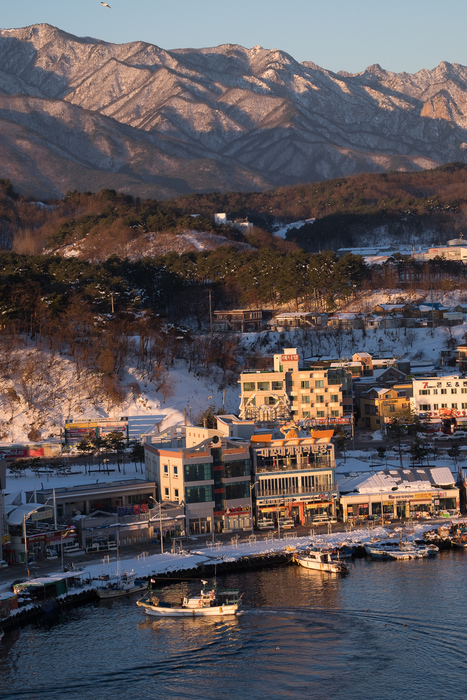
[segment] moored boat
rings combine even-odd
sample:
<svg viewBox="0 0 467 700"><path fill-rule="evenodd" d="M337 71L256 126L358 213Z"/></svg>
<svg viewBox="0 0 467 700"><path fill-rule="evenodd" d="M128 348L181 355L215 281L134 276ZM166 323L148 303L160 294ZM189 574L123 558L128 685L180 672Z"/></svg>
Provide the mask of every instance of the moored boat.
<svg viewBox="0 0 467 700"><path fill-rule="evenodd" d="M190 596L184 596L179 604L163 601L150 589L144 597L137 601L137 605L144 608L146 615L158 617L194 617L217 616L231 616L238 615L242 597L238 589L218 589L215 583L212 589L206 589L209 582L202 580L203 587L198 595Z"/></svg>
<svg viewBox="0 0 467 700"><path fill-rule="evenodd" d="M146 580L137 577L133 574L125 573L114 578L106 577L98 579L98 585L96 589L99 598L104 599L110 599L125 596L134 593L146 590L148 584Z"/></svg>
<svg viewBox="0 0 467 700"><path fill-rule="evenodd" d="M432 544L426 545L419 545L413 542L404 541L396 542L386 542L382 541L377 543L368 543L364 545L365 551L374 559L385 559L408 560L417 559L435 556L439 550L437 546Z"/></svg>
<svg viewBox="0 0 467 700"><path fill-rule="evenodd" d="M323 571L330 573L345 574L349 573L349 568L342 562L333 558L331 552L319 550L309 550L304 554L297 554L293 557L297 563L304 568Z"/></svg>

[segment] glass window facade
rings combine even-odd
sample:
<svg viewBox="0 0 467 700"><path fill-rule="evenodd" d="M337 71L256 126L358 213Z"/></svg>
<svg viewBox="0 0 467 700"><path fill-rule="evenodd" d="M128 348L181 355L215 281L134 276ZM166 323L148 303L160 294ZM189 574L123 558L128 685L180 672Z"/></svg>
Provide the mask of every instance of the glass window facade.
<svg viewBox="0 0 467 700"><path fill-rule="evenodd" d="M184 473L185 481L200 481L209 480L213 479L213 475L212 464L199 463L199 464L184 465Z"/></svg>
<svg viewBox="0 0 467 700"><path fill-rule="evenodd" d="M225 492L226 500L231 500L244 498L248 498L250 493L250 481L243 482L239 482L225 485Z"/></svg>
<svg viewBox="0 0 467 700"><path fill-rule="evenodd" d="M214 501L213 486L209 485L210 486L196 486L186 487L185 491L186 497L186 503L197 503Z"/></svg>
<svg viewBox="0 0 467 700"><path fill-rule="evenodd" d="M233 462L224 462L224 474L226 478L231 478L245 476L249 476L250 472L250 460L247 459L243 460L237 460Z"/></svg>

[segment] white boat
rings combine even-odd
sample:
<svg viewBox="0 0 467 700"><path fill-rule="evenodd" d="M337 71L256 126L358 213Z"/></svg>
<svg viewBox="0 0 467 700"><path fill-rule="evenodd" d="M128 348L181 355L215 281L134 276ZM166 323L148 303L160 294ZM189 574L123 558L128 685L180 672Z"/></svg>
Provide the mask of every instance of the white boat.
<svg viewBox="0 0 467 700"><path fill-rule="evenodd" d="M137 601L137 605L143 607L146 614L157 617L194 617L217 616L233 616L239 614L241 595L238 590L219 590L216 586L208 591L206 587L208 582L203 580L203 587L198 595L183 597L179 604L162 601L150 589L147 595Z"/></svg>
<svg viewBox="0 0 467 700"><path fill-rule="evenodd" d="M384 542L365 544L364 547L366 552L374 559L385 559L408 560L423 558L434 556L438 553L439 549L437 546L431 544L427 545L418 545L412 542L402 540L398 542Z"/></svg>
<svg viewBox="0 0 467 700"><path fill-rule="evenodd" d="M146 580L137 577L133 574L124 573L126 574L115 576L115 578L105 577L98 579L98 585L96 589L98 596L102 599L110 599L124 596L143 591L147 589L148 584Z"/></svg>
<svg viewBox="0 0 467 700"><path fill-rule="evenodd" d="M323 571L330 573L345 574L349 573L349 569L344 563L333 558L329 551L314 550L310 550L305 554L298 554L294 557L296 562L301 566L305 568Z"/></svg>

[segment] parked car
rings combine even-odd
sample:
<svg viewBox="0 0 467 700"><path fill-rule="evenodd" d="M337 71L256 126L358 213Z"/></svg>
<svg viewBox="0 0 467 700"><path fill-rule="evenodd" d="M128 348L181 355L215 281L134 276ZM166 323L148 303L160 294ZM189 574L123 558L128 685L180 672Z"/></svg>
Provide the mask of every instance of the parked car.
<svg viewBox="0 0 467 700"><path fill-rule="evenodd" d="M463 439L467 438L467 434L465 431L459 430L458 429L451 437L454 439Z"/></svg>
<svg viewBox="0 0 467 700"><path fill-rule="evenodd" d="M4 559L0 560L0 568L6 568L8 567L8 563L4 560L2 560Z"/></svg>
<svg viewBox="0 0 467 700"><path fill-rule="evenodd" d="M441 434L443 435L439 435L435 436L434 440L438 442L439 441L448 441L452 440L453 436L454 435L445 434Z"/></svg>

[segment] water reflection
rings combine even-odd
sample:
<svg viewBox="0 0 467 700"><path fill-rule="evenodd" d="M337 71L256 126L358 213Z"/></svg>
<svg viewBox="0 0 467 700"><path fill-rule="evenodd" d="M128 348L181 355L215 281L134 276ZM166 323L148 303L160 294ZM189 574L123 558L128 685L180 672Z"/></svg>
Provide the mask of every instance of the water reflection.
<svg viewBox="0 0 467 700"><path fill-rule="evenodd" d="M378 699L463 697L463 669L467 660L463 632L465 621L463 594L467 560L464 554L445 553L433 561L395 562L356 562L350 575L344 578L292 567L226 577L218 583L244 590L245 615L238 618L158 619L146 617L133 598L87 606L6 635L0 645L0 698L72 698L105 700L128 694L133 698L214 699L226 696L256 698L313 697L351 700L366 696Z"/></svg>

